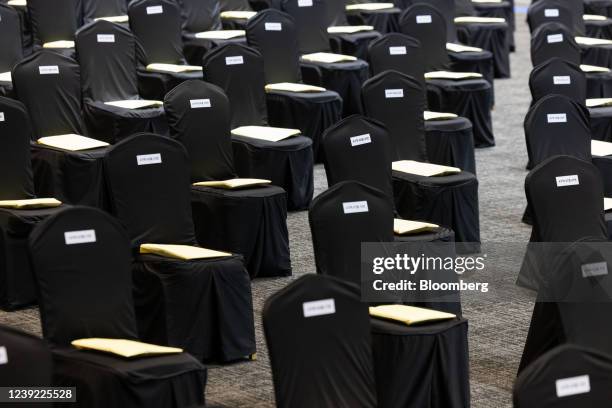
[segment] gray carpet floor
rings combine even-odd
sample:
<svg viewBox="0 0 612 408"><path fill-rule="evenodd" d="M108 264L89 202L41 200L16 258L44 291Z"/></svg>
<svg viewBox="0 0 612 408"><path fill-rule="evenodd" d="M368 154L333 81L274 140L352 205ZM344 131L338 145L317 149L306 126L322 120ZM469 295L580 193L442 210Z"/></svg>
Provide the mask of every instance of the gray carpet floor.
<svg viewBox="0 0 612 408"><path fill-rule="evenodd" d="M525 175L526 154L522 124L530 99L527 83L531 66L529 58L529 37L524 14L517 14L516 51L512 56L512 79L495 81L496 105L493 115L496 147L478 150L476 154L479 184L481 233L483 242L503 243L509 247L521 246L528 241L530 229L519 222L525 205L523 186ZM498 288L495 294L487 296L471 295L463 298L464 315L469 321L470 365L472 408L494 408L511 407L511 391L531 315L533 300L531 296L516 289L513 284L520 265L520 254L509 252L506 256L496 257L487 277L491 285ZM292 263L294 275L290 278L258 279L253 282L253 293L256 321L258 356L256 361L224 367L210 368L206 396L209 406L220 408L261 408L274 406L273 386L266 347L261 324L261 313L264 300L299 276L315 272L311 241L306 212L291 213L288 219ZM38 309L31 308L13 313L0 312L0 322L40 335ZM315 189L316 195L327 188L323 166L319 165L315 169ZM517 5L525 5L528 0L517 0Z"/></svg>

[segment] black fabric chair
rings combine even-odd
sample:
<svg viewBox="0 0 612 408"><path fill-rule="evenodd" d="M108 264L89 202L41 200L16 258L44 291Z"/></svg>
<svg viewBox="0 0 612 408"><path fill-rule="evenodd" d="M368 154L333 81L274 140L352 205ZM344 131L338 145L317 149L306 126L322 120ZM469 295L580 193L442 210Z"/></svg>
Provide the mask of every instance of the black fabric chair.
<svg viewBox="0 0 612 408"><path fill-rule="evenodd" d="M74 41L74 35L80 25L81 19L81 0L60 0L55 2L51 2L44 0L33 0L27 2L27 11L33 36L33 41L34 49L42 48L46 43L58 41ZM55 49L66 56L74 56L74 47L62 48Z"/></svg>
<svg viewBox="0 0 612 408"><path fill-rule="evenodd" d="M557 57L572 63L576 65L580 65L582 60L580 47L576 43L572 32L566 27L560 23L551 22L540 25L532 34L531 43L531 59L533 66L537 66L552 58Z"/></svg>
<svg viewBox="0 0 612 408"><path fill-rule="evenodd" d="M136 312L140 337L146 341L182 347L201 361L230 361L246 357L255 352L255 343L250 280L241 256L233 255L228 257L185 261L151 254L138 254L133 267ZM137 134L113 146L104 159L105 174L112 203L112 212L127 230L135 249L145 243L196 245L196 240L192 218L188 156L184 147L178 142L169 138L150 134Z"/></svg>
<svg viewBox="0 0 612 408"><path fill-rule="evenodd" d="M108 102L141 99L138 93L136 39L126 27L106 21L100 20L82 27L76 34L76 49L81 72L83 95L83 106L89 135L112 144L132 134L147 131L162 134L168 133L162 107L157 106L137 109L128 109L104 104Z"/></svg>
<svg viewBox="0 0 612 408"><path fill-rule="evenodd" d="M365 61L360 60L332 63L327 63L307 61L302 58L300 62L304 82L313 85L321 86L336 92L343 98L343 116L362 112L359 95L362 83L368 78L368 65ZM282 10L291 16L294 20L297 33L299 54L309 54L319 52L331 52L330 37L327 31L329 21L327 11L327 6L324 0L314 0L310 2L298 2L298 0L282 0L281 5Z"/></svg>
<svg viewBox="0 0 612 408"><path fill-rule="evenodd" d="M565 4L558 0L539 0L531 3L528 9L527 20L529 28L532 33L542 25L551 22L555 22L563 25L571 31L575 29L575 24L574 20L578 18L582 19L582 13L578 16L574 16L572 13L572 8L569 4Z"/></svg>
<svg viewBox="0 0 612 408"><path fill-rule="evenodd" d="M271 362L277 407L282 408L304 408L308 407L329 408L372 408L377 406L376 389L372 356L369 315L366 304L361 302L358 287L333 277L307 274L267 299L263 312L263 324Z"/></svg>
<svg viewBox="0 0 612 408"><path fill-rule="evenodd" d="M377 10L366 10L362 9L352 10L346 10L346 17L350 25L368 25L373 27L378 33L386 33L398 31L398 18L401 11L398 6L390 8L385 8ZM353 5L363 3L370 3L370 0L347 0L344 5Z"/></svg>
<svg viewBox="0 0 612 408"><path fill-rule="evenodd" d="M128 12L130 28L136 38L143 49L143 55L139 58L143 62L138 71L139 94L148 99L162 100L166 93L182 82L188 79L202 79L202 74L199 70L183 72L164 72L157 70L147 70L147 65L155 63L182 65L186 65L186 60L183 52L181 10L176 2L168 0L140 0L130 2L128 6Z"/></svg>
<svg viewBox="0 0 612 408"><path fill-rule="evenodd" d="M248 20L255 12L252 5L262 5L264 9L270 6L266 0L260 1L262 0L219 0L221 15L221 21L224 29L237 29L244 30L246 24ZM229 11L248 12L247 16L240 16L238 17L223 15L223 13Z"/></svg>
<svg viewBox="0 0 612 408"><path fill-rule="evenodd" d="M492 103L492 85L485 79L480 78L476 79L450 80L431 79L427 81L429 106L431 110L455 113L460 116L468 118L472 122L475 142L475 147L486 147L495 145L490 110ZM411 6L404 11L400 18L400 26L401 32L418 40L421 44L421 56L425 72L444 70L448 68L449 62L446 47L446 24L443 16L434 8L423 3ZM432 18L418 21L431 21L427 23L417 23L417 16L429 16Z"/></svg>
<svg viewBox="0 0 612 408"><path fill-rule="evenodd" d="M263 186L234 190L197 186L192 186L191 199L196 236L199 243L209 248L230 251L241 254L245 257L245 263L251 277L272 276L285 276L291 274L288 233L286 222L287 211L286 194L282 188L274 186ZM193 80L185 82L167 94L164 102L172 137L181 142L189 153L191 168L191 182L232 179L236 177L230 133L230 111L228 99L220 88L202 81ZM191 101L207 101L207 107L192 108L198 104Z"/></svg>
<svg viewBox="0 0 612 408"><path fill-rule="evenodd" d="M287 203L289 211L307 208L313 196L313 161L312 140L304 136L296 136L275 142L241 136L233 135L232 138L237 176L260 178L271 180L272 184L282 187L287 193ZM230 100L231 108L231 128L245 126L268 126L266 98L264 80L264 64L262 56L257 50L238 44L227 44L210 51L203 59L203 67L206 80L222 88Z"/></svg>
<svg viewBox="0 0 612 408"><path fill-rule="evenodd" d="M132 293L131 260L129 239L117 221L99 210L85 207L75 207L61 212L41 223L32 234L29 244L40 295L41 323L44 337L52 348L54 367L54 386L76 387L76 403L67 403L66 406L91 407L130 406L165 407L181 407L204 402L202 381L205 377L205 368L188 353L127 359L100 352L80 350L71 346L73 340L93 337L138 340Z"/></svg>
<svg viewBox="0 0 612 408"><path fill-rule="evenodd" d="M533 68L530 74L529 81L529 86L532 97L532 105L547 95L554 94L563 95L578 103L583 104L587 97L587 82L585 74L577 65L559 58L553 58Z"/></svg>
<svg viewBox="0 0 612 408"><path fill-rule="evenodd" d="M53 387L53 367L52 354L44 341L37 337L8 326L0 325L0 349L3 357L0 366L0 382L6 386L17 388L26 387ZM18 405L25 408L52 408L54 403L45 403L37 402L29 403L25 402Z"/></svg>
<svg viewBox="0 0 612 408"><path fill-rule="evenodd" d="M2 22L0 26L0 47L3 51L0 54L0 74L4 74L11 71L14 65L23 58L23 47L21 25L19 13L11 7L0 3L0 18ZM7 80L0 79L0 96L12 96L12 82Z"/></svg>
<svg viewBox="0 0 612 408"><path fill-rule="evenodd" d="M86 24L100 18L126 16L127 14L127 2L123 0L80 0L82 4L82 8L83 22Z"/></svg>
<svg viewBox="0 0 612 408"><path fill-rule="evenodd" d="M543 8L555 9L560 8L560 18L564 18L568 25L567 27L574 33L579 36L584 35L585 31L585 23L583 17L585 8L583 0L578 1L564 0L534 0L529 8L535 8L539 10ZM569 17L565 16L561 16L563 9L567 10ZM548 14L552 16L553 20L556 13L553 11Z"/></svg>
<svg viewBox="0 0 612 408"><path fill-rule="evenodd" d="M266 84L285 83L302 83L302 77L300 68L296 29L292 17L282 12L274 9L268 9L260 12L248 21L246 28L248 45L261 52L264 63L264 78ZM300 129L304 135L310 137L313 141L313 152L315 160L320 161L322 157L319 152L319 147L323 131L340 119L342 112L342 100L336 92L327 90L322 92L310 92L304 93L273 90L267 90L267 104L270 123L276 126ZM277 61L284 61L280 65Z"/></svg>
<svg viewBox="0 0 612 408"><path fill-rule="evenodd" d="M555 348L544 354L521 372L514 385L513 398L515 408L572 408L577 406L592 407L605 407L612 398L612 360L609 355L578 346L566 344Z"/></svg>
<svg viewBox="0 0 612 408"><path fill-rule="evenodd" d="M584 10L585 14L599 15L608 16L608 17L612 16L612 2L609 0L584 0Z"/></svg>
<svg viewBox="0 0 612 408"><path fill-rule="evenodd" d="M32 138L37 141L40 137L67 134L76 134L83 135L85 128L82 118L80 67L74 60L49 50L41 50L18 63L12 71L16 97L25 105L32 123ZM105 147L80 151L72 151L47 147L33 143L32 148L32 164L34 172L35 190L39 196L54 197L65 203L87 205L104 208L105 203L101 164L100 160L106 151Z"/></svg>

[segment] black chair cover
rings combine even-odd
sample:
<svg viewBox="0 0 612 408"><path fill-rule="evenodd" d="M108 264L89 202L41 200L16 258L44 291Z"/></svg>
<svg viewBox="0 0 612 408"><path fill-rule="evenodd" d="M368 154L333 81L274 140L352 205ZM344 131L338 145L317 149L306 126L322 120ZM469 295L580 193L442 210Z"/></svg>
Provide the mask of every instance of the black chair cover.
<svg viewBox="0 0 612 408"><path fill-rule="evenodd" d="M95 20L96 18L118 16L122 16L127 15L127 4L129 3L124 0L80 0L82 4L83 16L83 20L85 24Z"/></svg>
<svg viewBox="0 0 612 408"><path fill-rule="evenodd" d="M240 256L235 255L227 258L184 261L153 255L138 255L133 267L136 310L140 337L148 341L182 347L200 360L230 361L248 356L255 351L254 333L250 281ZM158 243L194 245L196 241L191 211L189 168L186 150L180 143L169 138L150 134L137 134L113 146L104 159L105 174L112 203L112 211L126 228L135 248L144 243Z"/></svg>
<svg viewBox="0 0 612 408"><path fill-rule="evenodd" d="M612 1L608 0L584 0L584 10L585 14L589 14L602 15L610 17L612 16Z"/></svg>
<svg viewBox="0 0 612 408"><path fill-rule="evenodd" d="M12 70L13 66L23 58L23 47L20 18L19 13L11 7L0 3L0 18L2 22L0 26L0 49L2 49L2 53L0 53L0 73L8 72ZM0 81L0 96L12 96L12 83L8 82Z"/></svg>
<svg viewBox="0 0 612 408"><path fill-rule="evenodd" d="M609 17L604 20L597 20L585 21L585 36L593 38L609 39L612 38L612 21Z"/></svg>
<svg viewBox="0 0 612 408"><path fill-rule="evenodd" d="M532 71L529 78L529 85L532 97L532 104L537 102L544 97L551 94L563 95L580 104L584 104L587 97L587 83L586 76L578 66L572 63L559 58L553 58L535 67Z"/></svg>
<svg viewBox="0 0 612 408"><path fill-rule="evenodd" d="M416 39L400 33L389 33L371 42L368 50L370 70L372 75L377 75L385 71L394 70L403 73L424 83L424 76L425 70L421 53L424 52L420 42Z"/></svg>
<svg viewBox="0 0 612 408"><path fill-rule="evenodd" d="M373 40L381 36L379 32L375 30L346 34L330 34L329 38L332 43L332 48L337 48L337 51L343 54L352 55L363 60L367 60L367 52L369 43ZM349 25L346 8L347 0L330 0L326 2L328 16L327 27L338 26L345 26Z"/></svg>
<svg viewBox="0 0 612 408"><path fill-rule="evenodd" d="M405 9L400 17L400 32L419 41L420 44L427 44L427 47L421 46L421 56L425 72L439 70L448 67L449 63L449 59L446 49L447 36L446 29L446 21L442 14L435 8L425 3L418 3ZM417 23L417 16L422 16ZM431 16L427 19L425 16Z"/></svg>
<svg viewBox="0 0 612 408"><path fill-rule="evenodd" d="M240 136L232 136L236 170L238 176L270 179L274 185L282 187L288 193L287 202L289 211L307 208L313 196L313 161L312 140L304 136L293 137L277 142L272 142ZM264 75L263 59L257 50L238 44L227 44L210 51L203 60L203 68L206 80L222 88L230 100L232 117L231 124L232 128L248 125L268 125Z"/></svg>
<svg viewBox="0 0 612 408"><path fill-rule="evenodd" d="M579 406L590 407L605 407L612 398L612 360L609 355L579 346L567 344L557 347L543 355L521 372L514 385L513 398L515 408L571 408ZM563 381L561 391L558 387L559 381Z"/></svg>
<svg viewBox="0 0 612 408"><path fill-rule="evenodd" d="M278 186L265 186L234 191L215 188L192 186L191 198L196 236L199 243L209 248L232 251L243 255L250 276L285 276L291 274L288 235L286 220L286 193ZM229 119L229 101L221 89L205 82L196 80L183 83L166 95L164 103L172 136L182 143L189 153L191 166L191 181L225 180L235 177ZM208 100L210 108L193 109L190 101Z"/></svg>
<svg viewBox="0 0 612 408"><path fill-rule="evenodd" d="M136 322L132 297L131 258L129 240L117 221L99 210L83 207L76 207L61 212L45 221L31 234L30 247L40 295L41 323L45 339L54 347L55 386L76 386L78 407L126 406L179 407L203 402L202 376L204 369L193 357L185 353L160 357L146 357L128 360L106 354L74 349L69 345L72 340L91 337L137 339Z"/></svg>
<svg viewBox="0 0 612 408"><path fill-rule="evenodd" d="M532 7L544 3L549 9L564 8L568 11L571 18L571 22L567 21L570 25L567 27L578 36L585 34L585 23L582 17L585 11L584 0L577 1L571 0L534 0Z"/></svg>
<svg viewBox="0 0 612 408"><path fill-rule="evenodd" d="M555 22L563 25L570 30L573 30L574 24L574 19L578 17L582 19L582 13L578 16L572 15L572 10L565 4L558 0L542 0L533 2L528 8L527 19L530 31L533 32L542 25L551 22Z"/></svg>
<svg viewBox="0 0 612 408"><path fill-rule="evenodd" d="M400 8L396 7L378 10L347 10L346 12L349 25L368 25L373 26L376 31L380 33L398 32L398 18L401 12ZM348 0L347 4L367 3L371 1L367 0Z"/></svg>
<svg viewBox="0 0 612 408"><path fill-rule="evenodd" d="M572 32L562 24L555 22L543 24L533 32L531 40L531 59L533 66L537 66L552 58L557 57L579 66L582 60L580 47L576 44Z"/></svg>
<svg viewBox="0 0 612 408"><path fill-rule="evenodd" d="M82 27L76 34L76 49L81 71L81 77L83 93L83 106L89 135L98 139L113 143L135 133L147 131L165 134L167 130L162 108L126 109L111 106L104 103L113 101L139 99L138 88L136 48L136 41L129 29L123 26L100 20Z"/></svg>
<svg viewBox="0 0 612 408"><path fill-rule="evenodd" d="M267 299L263 312L263 323L270 356L277 406L281 408L367 408L372 408L377 406L369 320L366 304L361 302L358 287L330 276L305 275Z"/></svg>
<svg viewBox="0 0 612 408"><path fill-rule="evenodd" d="M33 35L34 47L41 47L44 43L63 40L69 41L74 40L74 35L81 21L81 0L59 0L52 2L45 0L33 0L27 2L27 9Z"/></svg>

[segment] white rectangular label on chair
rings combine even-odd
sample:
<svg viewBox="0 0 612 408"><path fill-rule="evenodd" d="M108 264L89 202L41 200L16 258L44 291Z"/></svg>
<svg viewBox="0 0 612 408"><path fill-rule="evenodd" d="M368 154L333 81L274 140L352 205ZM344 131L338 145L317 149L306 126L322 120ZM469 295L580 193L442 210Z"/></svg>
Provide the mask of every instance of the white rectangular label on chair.
<svg viewBox="0 0 612 408"><path fill-rule="evenodd" d="M137 164L140 166L144 165L161 164L162 162L161 154L157 153L155 154L137 155Z"/></svg>
<svg viewBox="0 0 612 408"><path fill-rule="evenodd" d="M92 243L96 242L96 232L92 228L88 230L68 231L64 233L65 241L66 245L71 245L88 243Z"/></svg>
<svg viewBox="0 0 612 408"><path fill-rule="evenodd" d="M559 33L561 34L556 34L548 35L547 38L547 43L551 44L552 43L558 43L563 42L563 34Z"/></svg>
<svg viewBox="0 0 612 408"><path fill-rule="evenodd" d="M392 55L406 55L407 51L405 46L392 46L390 47L389 48L389 54Z"/></svg>
<svg viewBox="0 0 612 408"><path fill-rule="evenodd" d="M282 23L278 22L266 22L265 25L265 31L282 31Z"/></svg>
<svg viewBox="0 0 612 408"><path fill-rule="evenodd" d="M148 15L157 14L162 14L163 12L163 6L161 5L157 6L150 6L146 8L146 11Z"/></svg>
<svg viewBox="0 0 612 408"><path fill-rule="evenodd" d="M607 262L600 262L585 264L581 265L581 269L583 278L584 278L609 275L608 274Z"/></svg>
<svg viewBox="0 0 612 408"><path fill-rule="evenodd" d="M313 5L313 0L298 0L298 7L312 7Z"/></svg>
<svg viewBox="0 0 612 408"><path fill-rule="evenodd" d="M559 14L559 9L545 9L544 12L545 17L550 18L559 17L560 13Z"/></svg>
<svg viewBox="0 0 612 408"><path fill-rule="evenodd" d="M556 380L556 392L558 398L581 394L589 393L591 389L590 384L590 379L588 374L579 376Z"/></svg>
<svg viewBox="0 0 612 408"><path fill-rule="evenodd" d="M210 108L211 104L210 99L192 99L194 100L190 100L190 105L192 109L203 108Z"/></svg>
<svg viewBox="0 0 612 408"><path fill-rule="evenodd" d="M554 76L553 79L554 85L567 85L571 84L571 77L569 76Z"/></svg>
<svg viewBox="0 0 612 408"><path fill-rule="evenodd" d="M358 135L359 136L354 136L350 138L351 146L357 146L371 143L371 136L368 132L368 134Z"/></svg>
<svg viewBox="0 0 612 408"><path fill-rule="evenodd" d="M432 22L432 16L430 15L417 15L416 18L416 23L419 24L431 24Z"/></svg>
<svg viewBox="0 0 612 408"><path fill-rule="evenodd" d="M579 185L579 179L578 175L569 175L565 176L560 176L556 177L556 181L557 187L563 187L568 186Z"/></svg>
<svg viewBox="0 0 612 408"><path fill-rule="evenodd" d="M8 355L7 350L5 346L1 346L0 349L0 365L3 365L8 363Z"/></svg>
<svg viewBox="0 0 612 408"><path fill-rule="evenodd" d="M4 122L5 121L5 117L4 112L0 112L0 122Z"/></svg>
<svg viewBox="0 0 612 408"><path fill-rule="evenodd" d="M39 66L39 71L40 75L59 74L59 67L56 65L52 65L54 66Z"/></svg>
<svg viewBox="0 0 612 408"><path fill-rule="evenodd" d="M385 89L385 96L387 99L392 98L403 98L404 96L404 94L403 89Z"/></svg>
<svg viewBox="0 0 612 408"><path fill-rule="evenodd" d="M303 313L305 318L326 315L335 314L336 311L335 306L335 300L332 298L314 301L304 302L303 305Z"/></svg>
<svg viewBox="0 0 612 408"><path fill-rule="evenodd" d="M547 114L547 119L548 123L567 123L567 114L565 113L554 113L552 114Z"/></svg>
<svg viewBox="0 0 612 408"><path fill-rule="evenodd" d="M113 34L98 34L97 37L97 42L100 43L115 43L115 35Z"/></svg>
<svg viewBox="0 0 612 408"><path fill-rule="evenodd" d="M225 58L226 65L237 65L244 64L244 61L243 56L239 55L241 56L230 56Z"/></svg>
<svg viewBox="0 0 612 408"><path fill-rule="evenodd" d="M367 201L357 201L353 202L346 202L342 203L343 207L343 210L345 214L357 213L368 212L369 210Z"/></svg>

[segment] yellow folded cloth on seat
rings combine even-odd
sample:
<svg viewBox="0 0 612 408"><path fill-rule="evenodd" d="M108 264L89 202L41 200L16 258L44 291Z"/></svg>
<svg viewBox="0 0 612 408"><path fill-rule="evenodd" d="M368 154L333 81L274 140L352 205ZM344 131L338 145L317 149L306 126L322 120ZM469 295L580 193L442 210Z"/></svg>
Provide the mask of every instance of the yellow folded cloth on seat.
<svg viewBox="0 0 612 408"><path fill-rule="evenodd" d="M140 254L154 254L166 257L184 260L201 259L215 258L232 256L232 254L230 253L192 246L187 245L155 244L148 243L140 245Z"/></svg>
<svg viewBox="0 0 612 408"><path fill-rule="evenodd" d="M612 40L596 38L587 37L583 37L577 36L575 39L576 43L580 45L594 46L601 45L610 45L612 44Z"/></svg>
<svg viewBox="0 0 612 408"><path fill-rule="evenodd" d="M234 135L258 139L273 142L277 142L293 136L299 135L301 130L295 129L274 127L258 126L243 126L234 129L230 132Z"/></svg>
<svg viewBox="0 0 612 408"><path fill-rule="evenodd" d="M71 341L71 344L75 347L81 349L86 349L100 351L128 358L145 356L158 355L175 354L184 352L181 348L169 347L155 345L132 340L103 338L84 338Z"/></svg>
<svg viewBox="0 0 612 408"><path fill-rule="evenodd" d="M610 198L604 197L604 211L607 211L612 210L612 198Z"/></svg>
<svg viewBox="0 0 612 408"><path fill-rule="evenodd" d="M599 107L608 106L612 105L612 98L592 98L586 100L586 105L588 108Z"/></svg>
<svg viewBox="0 0 612 408"><path fill-rule="evenodd" d="M401 161L396 161L392 163L392 170L400 172L428 177L458 174L462 170L456 167L446 166L410 160L403 160Z"/></svg>
<svg viewBox="0 0 612 408"><path fill-rule="evenodd" d="M0 208L23 209L55 208L61 206L62 202L54 198L36 198L34 199L8 200L0 200Z"/></svg>
<svg viewBox="0 0 612 408"><path fill-rule="evenodd" d="M116 23L125 23L129 21L129 19L127 15L123 15L119 16L115 16L99 17L94 19L94 21L104 20L105 21Z"/></svg>
<svg viewBox="0 0 612 408"><path fill-rule="evenodd" d="M612 143L596 140L591 140L591 150L592 156L599 157L612 156Z"/></svg>
<svg viewBox="0 0 612 408"><path fill-rule="evenodd" d="M473 47L461 44L453 43L446 43L446 47L447 51L455 52L459 53L466 52L481 52L484 50L482 49L477 47Z"/></svg>
<svg viewBox="0 0 612 408"><path fill-rule="evenodd" d="M452 80L469 79L482 78L482 75L480 73L468 72L462 72L440 71L433 71L425 73L425 79L454 79Z"/></svg>
<svg viewBox="0 0 612 408"><path fill-rule="evenodd" d="M242 30L215 30L213 31L209 31L199 32L195 34L195 37L199 39L230 39L240 37L246 35L246 31Z"/></svg>
<svg viewBox="0 0 612 408"><path fill-rule="evenodd" d="M402 305L380 305L382 306L369 307L369 312L370 316L391 320L403 323L409 326L415 324L435 321L455 319L456 315L431 309Z"/></svg>
<svg viewBox="0 0 612 408"><path fill-rule="evenodd" d="M75 43L74 41L64 40L60 40L58 41L48 42L43 44L43 48L55 49L62 48L73 48L75 47Z"/></svg>
<svg viewBox="0 0 612 408"><path fill-rule="evenodd" d="M377 10L389 9L394 7L394 3L379 3L373 2L375 3L364 3L347 5L345 9L350 11L353 10L374 11Z"/></svg>
<svg viewBox="0 0 612 408"><path fill-rule="evenodd" d="M27 5L27 1L25 0L11 0L7 2L7 5L15 7L26 7Z"/></svg>
<svg viewBox="0 0 612 408"><path fill-rule="evenodd" d="M257 13L253 11L224 11L220 13L220 17L223 19L249 19L256 15Z"/></svg>
<svg viewBox="0 0 612 408"><path fill-rule="evenodd" d="M506 21L504 18L488 17L465 16L464 16L462 17L455 17L454 22L458 24L481 23L503 23Z"/></svg>
<svg viewBox="0 0 612 408"><path fill-rule="evenodd" d="M325 92L326 88L306 84L296 83L282 82L284 83L277 83L269 84L265 85L265 91L282 91L302 93L310 93Z"/></svg>
<svg viewBox="0 0 612 408"><path fill-rule="evenodd" d="M301 59L313 62L330 63L347 62L352 61L356 61L357 59L356 57L352 56L331 53L321 52L315 53L302 55Z"/></svg>
<svg viewBox="0 0 612 408"><path fill-rule="evenodd" d="M606 16L600 15L584 14L583 16L583 20L586 21L604 21L608 18Z"/></svg>
<svg viewBox="0 0 612 408"><path fill-rule="evenodd" d="M453 119L458 117L459 116L453 113L439 112L428 111L424 111L424 119L425 121L438 120L446 120Z"/></svg>
<svg viewBox="0 0 612 408"><path fill-rule="evenodd" d="M188 65L183 65L160 63L153 63L146 66L146 69L150 71L157 71L177 73L185 72L202 71L202 67L198 66Z"/></svg>
<svg viewBox="0 0 612 408"><path fill-rule="evenodd" d="M0 73L0 81L5 82L12 82L12 77L11 72L2 72L4 73Z"/></svg>
<svg viewBox="0 0 612 408"><path fill-rule="evenodd" d="M37 143L42 145L71 151L79 151L92 149L109 146L109 144L99 140L75 134L68 134L64 135L60 135L44 137L37 140Z"/></svg>
<svg viewBox="0 0 612 408"><path fill-rule="evenodd" d="M497 4L502 3L502 0L472 0L472 3L495 3Z"/></svg>
<svg viewBox="0 0 612 408"><path fill-rule="evenodd" d="M207 181L194 183L193 185L196 186L214 187L226 189L237 189L245 187L266 185L271 183L271 181L266 179L246 178L235 178L237 179L232 179L220 181Z"/></svg>
<svg viewBox="0 0 612 408"><path fill-rule="evenodd" d="M375 27L368 25L357 25L353 26L334 26L326 28L329 34L348 34L366 31L373 31Z"/></svg>
<svg viewBox="0 0 612 408"><path fill-rule="evenodd" d="M123 100L119 101L104 102L106 103L104 104L127 109L137 109L149 107L155 107L162 106L164 102L152 100Z"/></svg>
<svg viewBox="0 0 612 408"><path fill-rule="evenodd" d="M581 70L586 73L595 73L599 72L604 73L612 71L609 68L605 67L595 66L591 65L581 64L580 67Z"/></svg>
<svg viewBox="0 0 612 408"><path fill-rule="evenodd" d="M395 218L394 221L394 233L398 235L406 235L415 234L423 232L429 232L434 231L440 226L436 224L418 221L407 220Z"/></svg>

